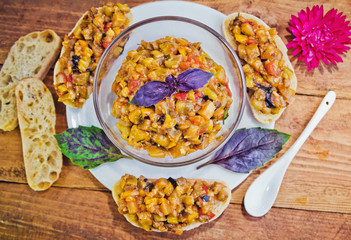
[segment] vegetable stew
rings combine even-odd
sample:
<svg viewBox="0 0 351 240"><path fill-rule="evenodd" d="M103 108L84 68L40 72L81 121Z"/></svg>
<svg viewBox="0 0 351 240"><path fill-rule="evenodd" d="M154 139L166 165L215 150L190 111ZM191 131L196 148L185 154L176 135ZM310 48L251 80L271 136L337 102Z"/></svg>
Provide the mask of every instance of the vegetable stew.
<svg viewBox="0 0 351 240"><path fill-rule="evenodd" d="M293 71L286 66L282 53L277 46L274 39L277 33L275 28L267 29L253 20L247 20L240 15L230 23L230 29L235 39L238 46L238 56L245 62L243 68L246 78L246 85L248 90L250 101L253 107L265 114L275 114L279 113L280 109L284 108L293 101L296 92L290 86L291 80L293 76Z"/></svg>
<svg viewBox="0 0 351 240"><path fill-rule="evenodd" d="M71 34L65 36L63 43L63 52L58 60L63 67L63 71L59 72L55 77L55 89L59 97L58 101L69 102L71 106L81 108L92 91L95 71L100 58L104 51L115 37L128 26L130 19L126 16L130 11L129 7L125 4L107 2L100 8L91 8L85 16L79 22L78 26L76 26Z"/></svg>
<svg viewBox="0 0 351 240"><path fill-rule="evenodd" d="M183 38L165 37L152 42L142 41L138 48L129 52L120 69L113 84L112 89L117 96L113 104L112 115L119 119L117 126L121 133L123 139L127 140L128 144L138 149L146 149L152 157L163 157L170 155L176 158L207 147L209 143L215 139L218 132L221 128L220 122L227 116L232 100L227 78L224 68L215 63L202 49L200 43L192 43ZM199 89L184 92L180 91L162 100L156 104L148 107L142 107L130 103L138 89L148 82L153 81L165 82L166 77L171 74L175 77L186 70L198 68L213 74L205 86Z"/></svg>
<svg viewBox="0 0 351 240"><path fill-rule="evenodd" d="M196 222L205 223L215 217L215 212L218 212L218 208L222 208L229 195L228 190L222 183L211 180L209 181L180 178L176 180L172 178L162 178L155 180L151 180L141 176L138 179L134 176L126 174L121 179L118 185L115 185L114 194L118 195L117 200L118 210L121 214L128 215L128 219L139 226L148 231L155 230L172 232L179 235L182 234L184 227Z"/></svg>

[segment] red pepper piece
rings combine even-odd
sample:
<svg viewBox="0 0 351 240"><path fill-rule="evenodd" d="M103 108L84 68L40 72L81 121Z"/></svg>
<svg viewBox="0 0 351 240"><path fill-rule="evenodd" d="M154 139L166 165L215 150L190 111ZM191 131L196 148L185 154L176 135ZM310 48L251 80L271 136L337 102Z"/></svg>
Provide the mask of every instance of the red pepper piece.
<svg viewBox="0 0 351 240"><path fill-rule="evenodd" d="M202 188L205 192L205 195L208 195L208 190L206 185L203 185Z"/></svg>
<svg viewBox="0 0 351 240"><path fill-rule="evenodd" d="M111 42L112 41L104 41L102 44L102 46L106 49Z"/></svg>
<svg viewBox="0 0 351 240"><path fill-rule="evenodd" d="M181 92L174 94L174 96L176 99L184 101L187 100L188 93L186 92Z"/></svg>
<svg viewBox="0 0 351 240"><path fill-rule="evenodd" d="M225 86L227 90L228 95L231 97L232 95L231 91L229 87L229 83L227 82L225 85Z"/></svg>
<svg viewBox="0 0 351 240"><path fill-rule="evenodd" d="M251 39L248 39L247 43L250 44L255 44L258 42L254 39L250 38Z"/></svg>
<svg viewBox="0 0 351 240"><path fill-rule="evenodd" d="M68 82L72 82L72 76L70 75L69 74L67 78L66 76L66 81Z"/></svg>
<svg viewBox="0 0 351 240"><path fill-rule="evenodd" d="M111 28L112 22L107 22L109 23L106 23L104 27L104 31L106 32Z"/></svg>
<svg viewBox="0 0 351 240"><path fill-rule="evenodd" d="M129 90L134 92L135 91L139 88L140 84L140 80L136 79L131 79L131 80L128 85Z"/></svg>
<svg viewBox="0 0 351 240"><path fill-rule="evenodd" d="M272 63L273 62L267 61L265 63L265 67L267 71L267 73L275 77L279 77L279 73L276 68L278 67Z"/></svg>
<svg viewBox="0 0 351 240"><path fill-rule="evenodd" d="M196 102L198 98L202 98L204 96L202 92L198 91L194 91L195 100Z"/></svg>
<svg viewBox="0 0 351 240"><path fill-rule="evenodd" d="M182 70L184 71L190 68L190 62L186 61L182 61L179 66L181 69Z"/></svg>
<svg viewBox="0 0 351 240"><path fill-rule="evenodd" d="M201 135L206 132L206 129L201 129L199 133L199 135Z"/></svg>
<svg viewBox="0 0 351 240"><path fill-rule="evenodd" d="M212 211L209 215L209 220L211 220L214 216L215 218L215 215Z"/></svg>

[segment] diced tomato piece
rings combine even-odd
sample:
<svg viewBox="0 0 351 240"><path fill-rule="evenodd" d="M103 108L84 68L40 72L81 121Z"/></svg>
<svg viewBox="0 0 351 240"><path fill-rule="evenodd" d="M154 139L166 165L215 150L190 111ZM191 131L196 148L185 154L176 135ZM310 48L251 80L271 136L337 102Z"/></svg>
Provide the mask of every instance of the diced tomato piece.
<svg viewBox="0 0 351 240"><path fill-rule="evenodd" d="M181 92L174 94L174 96L176 99L184 101L187 100L188 93L186 92Z"/></svg>
<svg viewBox="0 0 351 240"><path fill-rule="evenodd" d="M276 68L278 67L272 63L273 62L267 61L265 63L265 67L267 71L267 73L275 77L279 77L279 73Z"/></svg>
<svg viewBox="0 0 351 240"><path fill-rule="evenodd" d="M102 46L106 49L111 42L112 41L104 41L102 44Z"/></svg>
<svg viewBox="0 0 351 240"><path fill-rule="evenodd" d="M247 42L249 44L256 44L257 42L255 39L249 38Z"/></svg>
<svg viewBox="0 0 351 240"><path fill-rule="evenodd" d="M106 32L111 28L112 22L107 22L109 23L106 23L104 27L104 31Z"/></svg>
<svg viewBox="0 0 351 240"><path fill-rule="evenodd" d="M195 54L192 53L191 52L187 58L188 59L186 60L190 62L192 67L197 67L201 68L203 65L202 63Z"/></svg>
<svg viewBox="0 0 351 240"><path fill-rule="evenodd" d="M137 90L139 88L140 84L140 80L136 79L131 79L131 80L128 85L129 90L133 92Z"/></svg>
<svg viewBox="0 0 351 240"><path fill-rule="evenodd" d="M204 96L202 92L198 91L196 91L194 92L195 100L196 102L198 98L202 98Z"/></svg>
<svg viewBox="0 0 351 240"><path fill-rule="evenodd" d="M206 196L208 194L208 190L206 185L203 185L202 188L205 192Z"/></svg>
<svg viewBox="0 0 351 240"><path fill-rule="evenodd" d="M182 70L184 71L190 68L190 62L186 61L182 61L179 66L181 69Z"/></svg>
<svg viewBox="0 0 351 240"><path fill-rule="evenodd" d="M201 135L206 132L206 129L200 129L199 135Z"/></svg>
<svg viewBox="0 0 351 240"><path fill-rule="evenodd" d="M70 75L69 74L66 78L67 83L68 82L72 82L72 76Z"/></svg>

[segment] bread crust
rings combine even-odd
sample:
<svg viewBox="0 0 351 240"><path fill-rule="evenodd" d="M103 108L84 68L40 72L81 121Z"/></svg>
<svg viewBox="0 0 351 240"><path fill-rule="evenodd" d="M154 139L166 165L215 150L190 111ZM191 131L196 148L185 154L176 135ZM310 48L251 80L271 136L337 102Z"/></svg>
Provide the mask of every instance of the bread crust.
<svg viewBox="0 0 351 240"><path fill-rule="evenodd" d="M224 20L222 24L222 28L223 34L225 38L235 51L238 47L235 40L233 35L230 30L230 24L239 14L248 20L254 20L258 24L263 26L268 29L271 29L266 23L257 17L253 15L245 13L240 12L236 12L227 16ZM291 63L287 54L287 49L284 43L278 35L274 35L274 40L276 44L278 49L282 52L283 56L283 60L284 60L287 67L293 71L293 75L290 84L290 88L296 91L297 85L297 78L293 67ZM258 110L253 107L250 102L250 107L252 111L253 115L257 121L263 124L270 124L278 120L286 108L286 107L279 110L278 114L265 114Z"/></svg>
<svg viewBox="0 0 351 240"><path fill-rule="evenodd" d="M60 149L54 136L55 132L56 113L52 94L42 81L37 78L27 78L18 83L15 90L17 104L18 120L20 127L22 143L24 163L28 185L35 191L42 191L48 189L59 177L62 166L62 154Z"/></svg>
<svg viewBox="0 0 351 240"><path fill-rule="evenodd" d="M225 182L216 180L209 179L203 180L202 178L201 181L205 181L210 185L216 182L223 184L225 187L225 191L228 195L228 196L225 202L221 203L222 204L215 205L212 212L213 212L215 216L207 222L210 222L218 218L224 211L228 206L230 202L231 196L231 190L227 184ZM117 205L120 198L120 196L116 193L122 180L118 180L114 185L112 191L113 198ZM189 225L182 227L183 231L186 231L191 230L198 227L205 223L198 222L194 222ZM126 214L124 216L128 222L129 222L134 226L139 228L143 228L142 227L139 223L134 221L131 217ZM198 179L187 179L187 181L195 182ZM162 232L157 229L152 228L152 231L157 232ZM153 181L157 179L149 179Z"/></svg>
<svg viewBox="0 0 351 240"><path fill-rule="evenodd" d="M64 66L59 62L61 61L57 61L54 68L54 73L53 77L54 81L54 87L57 82L57 77L56 77L58 73L63 71L64 70ZM68 35L69 36L79 27L82 22L82 21L84 18L89 12L90 11L86 11L76 23L72 30L71 31ZM62 101L64 104L73 108L79 108L81 107L77 107L75 103L71 101L67 100ZM131 13L132 12L130 12L126 14L126 17L130 20L129 25L133 22L133 17ZM62 46L61 52L59 57L63 57L62 56L67 49L65 46ZM98 8L95 9L99 10L103 8L102 7Z"/></svg>
<svg viewBox="0 0 351 240"><path fill-rule="evenodd" d="M38 78L42 80L44 79L52 65L55 61L59 53L61 45L61 39L53 30L45 30L40 32L39 31L30 33L25 36L20 37L11 48L9 53L1 70L0 75L0 129L6 131L10 131L16 128L18 124L17 115L15 93L15 87L21 79L31 77Z"/></svg>

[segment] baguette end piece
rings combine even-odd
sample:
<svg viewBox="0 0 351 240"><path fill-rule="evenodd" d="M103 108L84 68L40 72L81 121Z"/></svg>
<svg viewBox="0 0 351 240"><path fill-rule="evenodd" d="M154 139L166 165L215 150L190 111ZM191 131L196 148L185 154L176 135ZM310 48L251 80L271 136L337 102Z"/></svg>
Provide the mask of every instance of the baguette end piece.
<svg viewBox="0 0 351 240"><path fill-rule="evenodd" d="M33 77L43 80L57 57L61 48L61 39L53 30L45 30L41 32L33 32L19 38L11 48L9 53L0 72L0 129L6 131L10 131L16 128L18 124L17 115L15 93L14 87L24 78Z"/></svg>

